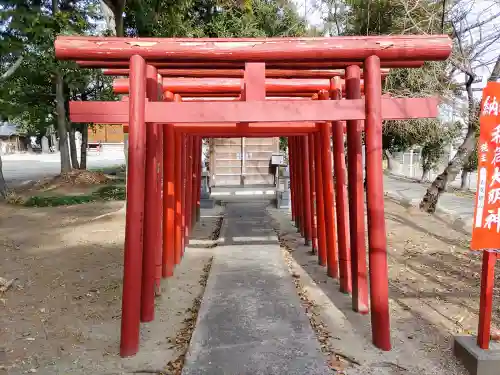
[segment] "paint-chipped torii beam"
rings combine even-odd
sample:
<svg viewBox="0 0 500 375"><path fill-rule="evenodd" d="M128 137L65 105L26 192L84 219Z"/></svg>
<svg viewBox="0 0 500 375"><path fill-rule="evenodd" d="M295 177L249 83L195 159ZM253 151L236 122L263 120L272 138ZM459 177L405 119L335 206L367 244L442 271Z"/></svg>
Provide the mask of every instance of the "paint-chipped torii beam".
<svg viewBox="0 0 500 375"><path fill-rule="evenodd" d="M240 94L243 89L244 81L237 78L194 78L177 77L173 78L163 78L163 90L181 94L181 95L198 94L208 95L213 94ZM330 90L331 86L330 79L305 79L269 78L265 80L266 88L266 93L284 95L298 93L311 95L321 90ZM129 91L129 83L127 78L118 78L113 81L113 91L117 94L127 94ZM341 80L341 85L345 89L345 81Z"/></svg>
<svg viewBox="0 0 500 375"><path fill-rule="evenodd" d="M208 127L212 123L269 122L312 122L350 120L366 120L365 103L363 99L355 100L325 101L309 101L297 100L244 102L246 101L192 102L179 103L149 102L145 103L145 123L202 123ZM71 101L70 106L70 117L72 122L119 123L127 123L129 116L129 106L127 102L87 102ZM381 112L382 118L395 120L415 118L432 118L438 115L439 98L382 98L381 103Z"/></svg>
<svg viewBox="0 0 500 375"><path fill-rule="evenodd" d="M128 60L134 55L139 55L148 61L197 61L201 62L230 61L248 62L297 61L307 62L337 60L344 61L362 61L371 56L376 56L381 60L393 61L442 60L449 56L452 46L451 39L445 35L431 36L379 36L315 38L215 39L110 38L100 37L80 37L58 36L55 42L55 51L57 59L74 60Z"/></svg>
<svg viewBox="0 0 500 375"><path fill-rule="evenodd" d="M176 77L209 78L243 78L244 73L244 69L158 69L158 74L164 77ZM345 77L345 73L344 69L311 69L305 70L293 69L266 69L266 78L307 78L312 79L325 78L329 79L338 76L343 78ZM121 69L104 69L102 74L110 76L129 76L129 69ZM389 69L384 69L382 72L382 76L389 74Z"/></svg>
<svg viewBox="0 0 500 375"><path fill-rule="evenodd" d="M288 69L301 70L309 70L314 69L319 70L344 69L350 66L363 66L363 61L331 61L299 62L276 61L274 62L266 62L266 69L273 69L284 70ZM76 63L83 68L129 68L129 60L121 60L117 61L113 60L94 60L90 61L82 60L77 60ZM207 65L205 62L182 62L174 61L170 62L158 61L148 61L148 65L152 65L160 69L164 68L175 69L206 69ZM423 66L424 61L400 61L397 60L393 61L381 61L382 68L418 68ZM210 62L211 69L244 69L244 62Z"/></svg>

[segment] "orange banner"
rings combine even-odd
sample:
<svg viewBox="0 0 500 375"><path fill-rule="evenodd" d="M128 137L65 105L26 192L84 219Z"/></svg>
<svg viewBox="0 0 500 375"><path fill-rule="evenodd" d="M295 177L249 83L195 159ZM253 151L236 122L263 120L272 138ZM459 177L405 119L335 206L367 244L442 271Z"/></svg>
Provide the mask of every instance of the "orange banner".
<svg viewBox="0 0 500 375"><path fill-rule="evenodd" d="M472 250L477 250L500 249L500 120L499 111L500 89L500 83L493 82L489 82L483 92L483 98L481 103L480 122L480 133L478 147L478 178L475 209L473 224L471 247Z"/></svg>

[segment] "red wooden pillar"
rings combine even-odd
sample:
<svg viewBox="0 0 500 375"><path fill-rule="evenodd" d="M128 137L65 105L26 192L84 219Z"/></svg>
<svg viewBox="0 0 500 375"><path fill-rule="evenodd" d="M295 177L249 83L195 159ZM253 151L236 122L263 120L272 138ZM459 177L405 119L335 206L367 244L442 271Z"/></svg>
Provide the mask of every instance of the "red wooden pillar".
<svg viewBox="0 0 500 375"><path fill-rule="evenodd" d="M155 290L157 295L161 294L161 283L163 263L163 226L165 222L163 215L163 185L165 182L163 172L163 154L164 150L163 139L163 130L164 124L153 124L156 128L157 136L156 159L157 163L156 167L157 175L157 194L156 217L156 235L157 243L155 279ZM156 82L158 89L158 94L157 99L161 100L163 96L162 93L162 86L163 78L158 73L156 77Z"/></svg>
<svg viewBox="0 0 500 375"><path fill-rule="evenodd" d="M298 232L299 226L299 205L296 201L299 199L298 195L297 180L299 177L299 173L297 170L297 145L295 141L296 137L294 136L290 138L292 153L292 160L290 166L293 170L293 178L291 182L293 186L294 193L293 194L295 198L295 202L291 202L294 206L295 210L295 217L294 224Z"/></svg>
<svg viewBox="0 0 500 375"><path fill-rule="evenodd" d="M311 235L312 253L316 255L318 247L317 236L317 219L316 214L315 199L316 189L314 167L315 169L314 161L315 157L314 150L314 134L310 134L305 137L307 139L308 145L309 172L308 178L310 182L310 196L311 218Z"/></svg>
<svg viewBox="0 0 500 375"><path fill-rule="evenodd" d="M186 205L187 186L186 182L187 164L187 144L186 135L181 133L181 173L182 179L181 184L182 188L181 201L181 221L182 241L181 252L182 256L184 255L186 240Z"/></svg>
<svg viewBox="0 0 500 375"><path fill-rule="evenodd" d="M290 195L291 219L294 223L296 215L295 208L295 191L294 186L293 163L294 165L293 156L293 147L292 145L293 141L293 137L288 137L288 142L287 140L288 148L288 161L289 177Z"/></svg>
<svg viewBox="0 0 500 375"><path fill-rule="evenodd" d="M195 172L196 170L196 157L195 159L196 153L196 136L190 136L191 146L191 163L190 183L191 181L190 188L190 196L189 217L190 235L192 235L194 225L193 223L193 219L196 215L193 215L196 204L196 194L194 186L195 186L196 178Z"/></svg>
<svg viewBox="0 0 500 375"><path fill-rule="evenodd" d="M380 66L380 58L374 55L366 58L364 66L366 123L365 128L366 165L367 183L367 210L368 228L370 291L372 335L374 345L383 350L391 350L388 290L388 278L387 253L384 208L383 173L382 162L383 158L382 149L381 81Z"/></svg>
<svg viewBox="0 0 500 375"><path fill-rule="evenodd" d="M348 210L346 184L346 179L343 123L335 120L332 124L332 135L334 164L335 186L337 230L338 246L339 250L340 282L340 291L344 293L350 293L352 289L351 274L351 260L349 244L348 215ZM332 100L341 100L342 96L342 85L340 81L340 77L336 77L331 81L332 91Z"/></svg>
<svg viewBox="0 0 500 375"><path fill-rule="evenodd" d="M300 144L300 138L298 135L295 139L295 148L297 156L295 159L297 162L297 169L296 167L297 175L295 187L297 188L297 202L298 218L298 222L297 231L304 237L304 205L302 201L302 164L301 160L303 156L302 153L302 148Z"/></svg>
<svg viewBox="0 0 500 375"><path fill-rule="evenodd" d="M191 234L191 224L192 202L192 191L193 163L193 136L187 135L186 138L186 190L185 213L186 218L185 223L185 246L189 245L189 238Z"/></svg>
<svg viewBox="0 0 500 375"><path fill-rule="evenodd" d="M201 188L203 177L203 171L205 167L202 162L203 148L203 137L200 137L200 167L198 170L200 183L198 185L198 203L197 201L198 207L198 221L200 221L201 198Z"/></svg>
<svg viewBox="0 0 500 375"><path fill-rule="evenodd" d="M164 126L163 137L163 174L164 178L163 187L163 199L164 203L163 210L163 218L164 222L163 229L163 261L162 274L163 278L172 276L174 268L175 248L175 192L174 188L175 174L175 134L173 124L168 124Z"/></svg>
<svg viewBox="0 0 500 375"><path fill-rule="evenodd" d="M157 124L148 124L146 130L146 160L145 171L146 175L145 184L145 203L143 265L143 274L141 298L141 321L146 322L151 322L154 318L154 310L155 284L158 253L162 251L161 246L158 249L158 231L159 227L158 204L158 199L159 195L158 190L159 183L158 178L158 128ZM150 101L157 101L158 97L157 71L154 66L147 65L147 96Z"/></svg>
<svg viewBox="0 0 500 375"><path fill-rule="evenodd" d="M194 232L193 231L194 225L196 203L196 192L195 188L196 182L196 157L197 153L196 146L196 136L192 135L190 139L191 141L191 156L192 154L191 163L191 176L190 197L191 195L190 202L189 215L190 219L189 223L190 227L190 233Z"/></svg>
<svg viewBox="0 0 500 375"><path fill-rule="evenodd" d="M314 132L314 141L315 145L314 150L315 163L316 195L317 219L318 250L318 261L321 266L326 266L327 262L327 246L326 231L325 218L324 195L324 190L322 168L321 134L318 132Z"/></svg>
<svg viewBox="0 0 500 375"><path fill-rule="evenodd" d="M488 251L484 251L483 254L480 297L480 306L478 330L477 343L480 348L484 350L489 349L492 313L493 297L493 292L495 277L494 278L495 270L495 265L497 257L496 253Z"/></svg>
<svg viewBox="0 0 500 375"><path fill-rule="evenodd" d="M303 173L303 164L302 159L304 158L302 141L300 136L296 137L297 161L297 170L298 174L297 183L298 198L299 212L299 224L298 229L301 235L301 236L305 238L305 210L304 201L303 196L304 198Z"/></svg>
<svg viewBox="0 0 500 375"><path fill-rule="evenodd" d="M202 161L203 145L203 141L202 137L198 136L197 139L197 166L196 173L197 177L196 192L196 197L195 218L197 224L200 220L201 196L201 192L202 170Z"/></svg>
<svg viewBox="0 0 500 375"><path fill-rule="evenodd" d="M293 165L292 163L293 171L293 180L295 203L294 201L295 211L295 227L297 228L297 232L300 232L300 221L301 217L300 200L300 194L299 185L298 181L300 180L300 176L299 167L300 161L299 152L297 144L297 136L292 137L293 155Z"/></svg>
<svg viewBox="0 0 500 375"><path fill-rule="evenodd" d="M199 137L194 135L193 140L194 155L193 168L194 168L193 175L193 187L192 192L193 196L192 213L192 227L194 228L197 222L197 205L198 199L199 183L200 154L199 145Z"/></svg>
<svg viewBox="0 0 500 375"><path fill-rule="evenodd" d="M141 299L143 248L143 243L142 239L144 211L145 181L146 142L145 113L146 89L146 64L142 56L131 56L130 63L129 126L129 141L127 183L127 198L124 255L124 273L123 280L120 355L124 357L133 356L138 352L139 344L140 313Z"/></svg>
<svg viewBox="0 0 500 375"><path fill-rule="evenodd" d="M300 175L300 151L298 139L300 137L296 136L294 139L294 150L295 170L294 175L295 173L295 188L296 194L295 192L296 198L296 224L297 232L301 233L301 229L302 225L301 221L302 219L302 206L301 202Z"/></svg>
<svg viewBox="0 0 500 375"><path fill-rule="evenodd" d="M182 254L183 237L182 222L182 198L184 191L182 184L182 139L182 133L179 131L175 131L175 164L174 168L175 176L174 192L175 196L175 233L174 264L176 265L180 263Z"/></svg>
<svg viewBox="0 0 500 375"><path fill-rule="evenodd" d="M311 238L312 226L311 203L310 180L309 161L309 157L308 136L301 136L300 138L302 146L303 153L302 160L302 175L303 193L302 197L304 206L304 225L304 233L305 245L309 245Z"/></svg>
<svg viewBox="0 0 500 375"><path fill-rule="evenodd" d="M365 211L363 176L362 143L362 132L363 122L360 120L347 120L347 145L349 212L351 255L352 293L352 304L353 310L363 314L367 314L369 310L368 303L368 290L365 237ZM347 67L346 72L346 95L347 99L361 99L360 80L361 73L360 67L355 65Z"/></svg>
<svg viewBox="0 0 500 375"><path fill-rule="evenodd" d="M331 123L321 123L320 126L321 150L321 159L323 175L323 189L324 197L325 217L327 248L327 275L334 278L338 278L338 268L337 243L335 225L333 186L332 169L332 160L330 148L330 142L331 136L330 131ZM319 94L319 100L328 100L328 92L322 90Z"/></svg>

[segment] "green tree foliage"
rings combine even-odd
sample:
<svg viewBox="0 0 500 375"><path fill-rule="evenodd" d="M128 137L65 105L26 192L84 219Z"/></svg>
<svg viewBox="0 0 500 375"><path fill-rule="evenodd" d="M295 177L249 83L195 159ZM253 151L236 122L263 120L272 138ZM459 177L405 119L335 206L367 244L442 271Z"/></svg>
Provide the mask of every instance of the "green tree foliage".
<svg viewBox="0 0 500 375"><path fill-rule="evenodd" d="M49 127L58 128L59 138L66 139L68 129L74 136L74 129L67 118L67 107L68 101L78 96L95 94L96 89L102 89L103 85L95 85L96 72L81 70L73 63L56 61L54 55L54 40L58 34L82 34L94 32L95 22L98 18L97 8L93 2L87 0L78 2L66 0L59 1L35 0L4 0L0 9L0 48L2 52L0 56L0 115L3 120L8 120L16 124L29 135L44 135ZM61 171L66 171L70 168L69 155L65 142L61 142ZM73 167L79 167L76 157L76 149L71 148ZM57 102L61 102L63 106L57 107ZM80 94L76 95L77 90Z"/></svg>
<svg viewBox="0 0 500 375"><path fill-rule="evenodd" d="M307 34L306 21L299 16L291 0L247 0L243 1L219 0L129 0L125 6L124 28L125 34L130 36L171 37L270 37L289 36L303 36ZM286 139L282 137L279 144L286 149L287 145Z"/></svg>
<svg viewBox="0 0 500 375"><path fill-rule="evenodd" d="M2 1L3 6L0 11L0 18L2 25L0 37L1 60L0 65L3 72L7 71L17 59L22 57L22 61L13 74L4 80L0 86L0 112L3 117L16 120L23 125L25 131L32 133L42 131L45 127L54 123L54 105L55 95L53 83L53 75L55 70L61 68L66 69L73 68L72 64L55 62L53 51L54 36L64 30L69 30L80 34L87 26L84 11L76 6L71 2L60 4L60 12L53 16L51 3L47 1L14 0L12 1Z"/></svg>
<svg viewBox="0 0 500 375"><path fill-rule="evenodd" d="M468 172L473 172L477 170L478 164L478 156L477 143L473 151L469 156L464 164L463 169L463 171Z"/></svg>
<svg viewBox="0 0 500 375"><path fill-rule="evenodd" d="M291 1L255 0L238 1L224 0L129 0L125 6L124 31L128 36L194 37L254 37L277 36L300 36L306 33L306 25L304 21L297 13Z"/></svg>
<svg viewBox="0 0 500 375"><path fill-rule="evenodd" d="M433 132L426 137L427 140L424 144L421 150L421 163L423 172L421 180L425 180L429 177L428 175L431 170L436 170L445 155L445 148L457 137L461 130L462 124L459 122L452 124L442 124L436 123L436 126Z"/></svg>
<svg viewBox="0 0 500 375"><path fill-rule="evenodd" d="M2 0L0 11L0 83L0 116L21 125L22 129L32 135L44 134L48 126L58 127L61 139L66 137L65 131L69 130L73 168L79 167L71 136L76 128L86 134L86 124L71 126L67 117L67 105L70 100L113 100L108 78L102 76L98 71L79 69L74 63L55 61L53 44L57 34L96 34L96 21L104 19L115 28L108 31L116 35L172 37L233 37L298 36L306 34L306 23L296 12L291 0L132 0L84 0L76 2L68 0ZM57 107L56 95L61 95L65 107ZM105 6L112 14L104 14Z"/></svg>
<svg viewBox="0 0 500 375"><path fill-rule="evenodd" d="M444 147L447 141L445 137L440 137L428 142L422 147L421 154L421 163L423 172L421 180L427 180L429 171L436 168L444 155Z"/></svg>

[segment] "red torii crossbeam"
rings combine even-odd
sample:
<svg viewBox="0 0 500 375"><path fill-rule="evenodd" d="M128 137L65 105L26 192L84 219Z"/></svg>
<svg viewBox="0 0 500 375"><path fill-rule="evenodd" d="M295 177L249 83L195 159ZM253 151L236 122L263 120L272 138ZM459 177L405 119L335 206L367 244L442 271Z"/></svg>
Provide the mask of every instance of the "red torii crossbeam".
<svg viewBox="0 0 500 375"><path fill-rule="evenodd" d="M188 102L184 103L144 102L146 122L159 123L204 123L208 123L268 122L310 122L353 120L366 120L365 102L361 99L355 100L329 101L256 101L251 103L242 101L220 102ZM70 117L73 122L126 123L129 115L129 105L125 102L80 102L72 101L70 105ZM416 118L436 117L438 113L437 106L440 101L436 98L385 98L381 100L382 118L388 120L396 120Z"/></svg>
<svg viewBox="0 0 500 375"><path fill-rule="evenodd" d="M235 78L197 78L175 77L173 78L164 78L162 82L163 90L167 90L176 93L184 93L187 95L195 93L206 95L215 94L223 94L228 96L231 94L240 94L243 87L243 80ZM270 78L266 80L266 94L275 93L282 95L286 95L296 93L316 93L321 90L331 90L331 79L312 79L300 78L296 79L278 78ZM115 79L113 83L113 89L116 94L124 94L128 93L129 89L128 79L120 78L122 79ZM343 87L345 82L340 82Z"/></svg>
<svg viewBox="0 0 500 375"><path fill-rule="evenodd" d="M193 210L198 204L200 173L198 158L201 148L200 137L253 136L273 136L284 135L289 136L292 215L300 232L318 248L318 262L327 266L329 276L341 278L341 290L349 292L352 283L353 309L362 313L368 313L368 275L370 280L370 299L373 343L384 351L390 349L387 259L382 178L382 120L436 117L438 100L434 98L382 98L382 67L419 67L424 60L444 60L451 53L451 40L446 36L380 36L374 37L228 39L197 39L58 37L55 43L57 58L77 60L81 66L106 68L117 67L129 68L129 102L70 102L70 117L75 122L119 123L129 125L129 161L127 218L125 252L121 355L128 356L138 352L139 308L149 308L155 280L155 264L175 265L180 262L193 220ZM165 90L162 101L145 88L164 82L157 73L146 75L146 67L191 69L200 69L208 65L213 69L244 69L243 80L237 79L236 100L223 91L221 101L197 99L182 103L181 96ZM328 69L344 68L346 101L339 98L342 82L326 80L309 91L296 78L290 93L280 100L266 99L266 69ZM144 191L151 191L161 176L148 173L156 166L157 153L168 153L171 161L163 165L168 187L163 197L168 221L162 228L167 248L158 256L160 243L151 240L158 233L143 227L142 216L145 211L152 223L158 222L150 216L161 215L151 202L144 205L146 199L162 204L158 194L144 195ZM366 269L364 242L364 201L361 144L363 122L365 122L369 260L369 275ZM330 178L333 169L336 174L345 172L339 139L344 120L347 124L348 193ZM336 221L339 225L339 236L349 236L350 240L337 242ZM333 168L330 147L331 134L335 139ZM361 68L363 72L365 98L361 97ZM140 233L145 235L145 242L156 245L143 247ZM304 96L302 100L290 99L292 95ZM156 152L146 152L151 145ZM161 148L160 138L167 150ZM307 97L317 89L317 94Z"/></svg>
<svg viewBox="0 0 500 375"><path fill-rule="evenodd" d="M136 38L132 39L97 37L58 37L55 42L56 55L57 59L100 60L104 59L117 60L128 60L134 55L141 55L145 60L214 62L218 61L229 62L233 61L248 62L297 61L308 62L336 60L345 61L362 61L371 56L377 56L381 60L396 61L444 60L449 56L452 44L448 36L437 35L425 36L408 35L387 37L383 36L314 38L240 38L218 39L202 38L198 39L168 38Z"/></svg>
<svg viewBox="0 0 500 375"><path fill-rule="evenodd" d="M299 70L306 70L315 69L319 70L344 69L350 66L363 66L363 61L336 61L300 62L277 62L266 62L266 69L271 69L286 70L290 69ZM184 69L195 70L206 68L207 64L204 62L179 62L175 61L169 62L164 62L160 61L148 61L148 65L152 65L160 69L164 68L175 69ZM102 60L93 60L89 61L83 60L78 60L77 63L80 67L89 68L129 68L129 60L114 61ZM418 68L423 66L423 61L384 61L381 61L381 68ZM246 63L242 62L210 62L211 69L244 69Z"/></svg>
<svg viewBox="0 0 500 375"><path fill-rule="evenodd" d="M244 69L158 69L158 74L164 77L172 77L223 78L243 78L244 74ZM343 69L323 69L298 70L286 69L266 69L266 78L305 78L314 79L325 78L329 79L337 76L342 77L346 76ZM129 69L104 69L102 74L112 76L129 76ZM380 71L383 77L389 73L389 69L384 69Z"/></svg>

